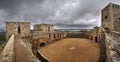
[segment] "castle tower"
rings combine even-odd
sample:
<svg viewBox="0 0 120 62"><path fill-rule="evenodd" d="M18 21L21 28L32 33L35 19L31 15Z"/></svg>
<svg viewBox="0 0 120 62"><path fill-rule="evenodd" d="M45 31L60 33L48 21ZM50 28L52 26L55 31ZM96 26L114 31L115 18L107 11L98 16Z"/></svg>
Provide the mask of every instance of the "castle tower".
<svg viewBox="0 0 120 62"><path fill-rule="evenodd" d="M6 39L8 40L11 35L14 34L16 37L18 35L25 36L30 34L30 23L28 22L6 22Z"/></svg>
<svg viewBox="0 0 120 62"><path fill-rule="evenodd" d="M53 32L54 30L54 26L50 24L37 24L35 25L34 26L34 30L37 30L43 32Z"/></svg>
<svg viewBox="0 0 120 62"><path fill-rule="evenodd" d="M120 6L116 4L110 3L106 6L106 7L102 9L102 27L106 29L108 29L112 31L116 31L120 32Z"/></svg>

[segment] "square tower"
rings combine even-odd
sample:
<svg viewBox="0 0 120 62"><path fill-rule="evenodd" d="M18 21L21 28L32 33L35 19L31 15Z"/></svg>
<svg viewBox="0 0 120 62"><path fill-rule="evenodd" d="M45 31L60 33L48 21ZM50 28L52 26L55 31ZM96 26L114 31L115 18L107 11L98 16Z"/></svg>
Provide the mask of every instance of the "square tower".
<svg viewBox="0 0 120 62"><path fill-rule="evenodd" d="M54 26L50 24L37 24L35 25L34 26L34 30L37 30L41 32L53 32L54 30Z"/></svg>
<svg viewBox="0 0 120 62"><path fill-rule="evenodd" d="M20 35L25 36L30 34L30 23L28 22L6 22L6 39L8 40L11 35L14 34L15 36Z"/></svg>
<svg viewBox="0 0 120 62"><path fill-rule="evenodd" d="M106 29L106 28L112 31L116 31L120 32L120 6L116 4L110 3L106 6L106 7L102 9L102 27Z"/></svg>

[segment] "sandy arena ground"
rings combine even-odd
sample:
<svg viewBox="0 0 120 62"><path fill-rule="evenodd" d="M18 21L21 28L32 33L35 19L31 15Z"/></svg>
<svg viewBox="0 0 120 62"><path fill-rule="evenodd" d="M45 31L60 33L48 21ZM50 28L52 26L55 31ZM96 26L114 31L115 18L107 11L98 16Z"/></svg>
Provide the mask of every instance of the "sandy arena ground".
<svg viewBox="0 0 120 62"><path fill-rule="evenodd" d="M66 38L64 39L63 39L52 44L46 46L39 49L41 51L41 55L42 54L50 60L52 61L50 62L98 62L99 54L99 44L96 43L90 40L81 38Z"/></svg>

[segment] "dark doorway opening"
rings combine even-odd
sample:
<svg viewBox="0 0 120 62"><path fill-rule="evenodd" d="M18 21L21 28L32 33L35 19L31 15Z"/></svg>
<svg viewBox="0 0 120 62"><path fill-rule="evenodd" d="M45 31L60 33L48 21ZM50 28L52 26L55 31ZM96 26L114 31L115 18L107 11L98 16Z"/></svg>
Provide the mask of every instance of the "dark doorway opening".
<svg viewBox="0 0 120 62"><path fill-rule="evenodd" d="M40 43L40 47L46 46L45 45L45 43Z"/></svg>
<svg viewBox="0 0 120 62"><path fill-rule="evenodd" d="M48 33L50 31L50 27L48 27Z"/></svg>
<svg viewBox="0 0 120 62"><path fill-rule="evenodd" d="M54 38L56 38L55 34L54 33Z"/></svg>
<svg viewBox="0 0 120 62"><path fill-rule="evenodd" d="M98 38L96 36L95 38L95 42L98 42Z"/></svg>
<svg viewBox="0 0 120 62"><path fill-rule="evenodd" d="M105 16L105 20L106 19L109 17Z"/></svg>
<svg viewBox="0 0 120 62"><path fill-rule="evenodd" d="M18 34L21 34L21 30L19 25L18 30Z"/></svg>

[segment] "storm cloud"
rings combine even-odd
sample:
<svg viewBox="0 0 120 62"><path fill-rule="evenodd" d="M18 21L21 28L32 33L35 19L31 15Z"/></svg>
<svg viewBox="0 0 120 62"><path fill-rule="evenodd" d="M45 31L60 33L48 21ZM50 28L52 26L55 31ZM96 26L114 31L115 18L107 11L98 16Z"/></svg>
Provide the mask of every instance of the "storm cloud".
<svg viewBox="0 0 120 62"><path fill-rule="evenodd" d="M109 3L113 3L120 4L120 1L118 0L0 0L0 26L3 27L5 26L5 22L8 21L27 21L32 23L33 24L44 23L48 23L53 24L57 26L59 26L59 28L63 28L61 27L68 28L91 28L95 26L100 26L101 24L101 19L100 15L101 9L105 7Z"/></svg>

